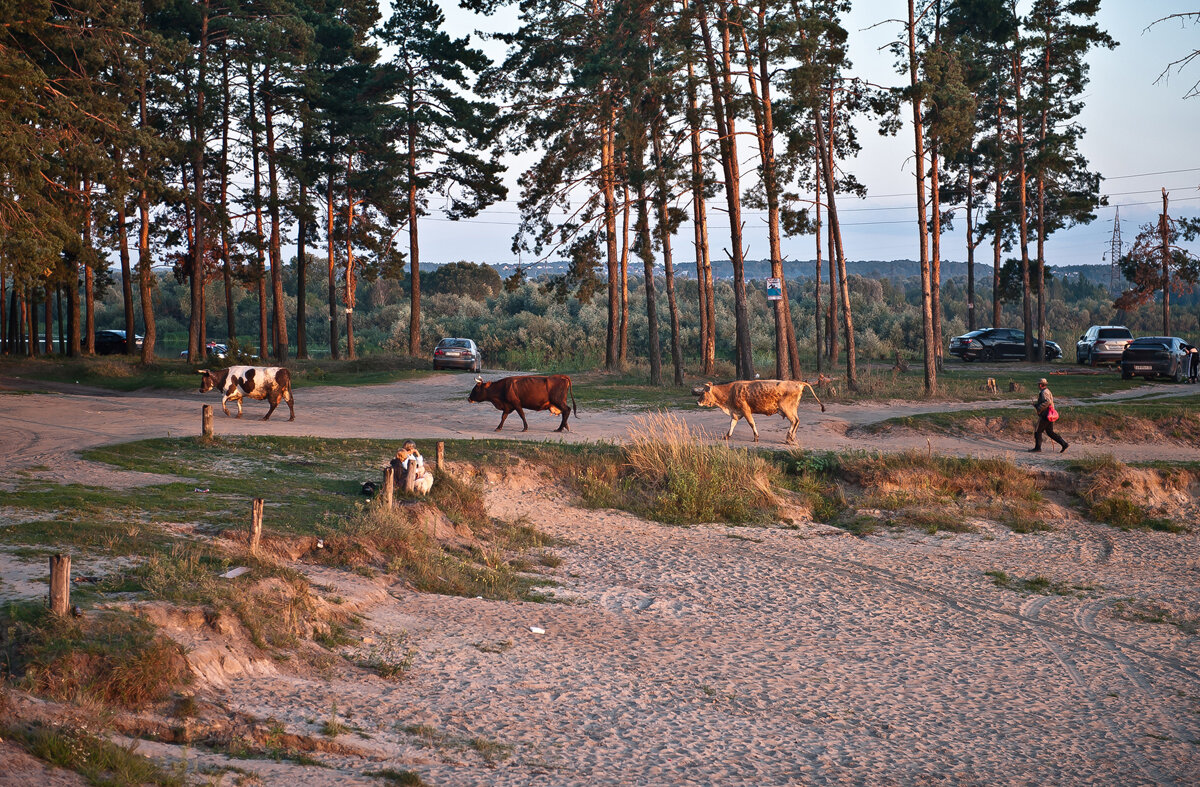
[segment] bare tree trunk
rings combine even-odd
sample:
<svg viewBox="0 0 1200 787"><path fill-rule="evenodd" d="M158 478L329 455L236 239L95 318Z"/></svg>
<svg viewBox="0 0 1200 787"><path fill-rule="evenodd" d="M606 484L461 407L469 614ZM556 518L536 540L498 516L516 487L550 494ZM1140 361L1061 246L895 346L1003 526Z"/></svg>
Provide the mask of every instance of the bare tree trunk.
<svg viewBox="0 0 1200 787"><path fill-rule="evenodd" d="M353 154L347 156L347 175L346 179L347 195L347 227L346 248L347 252L345 282L345 307L347 350L347 359L356 361L357 357L353 329L353 311L356 304L356 278L354 268L353 241L353 234L355 207L354 195L351 189L353 160Z"/></svg>
<svg viewBox="0 0 1200 787"><path fill-rule="evenodd" d="M334 224L334 193L335 183L333 175L333 162L331 159L329 170L326 199L327 221L328 301L330 350L332 359L338 360L340 356L339 346L336 283L336 262Z"/></svg>
<svg viewBox="0 0 1200 787"><path fill-rule="evenodd" d="M43 287L44 327L44 351L46 355L51 355L54 353L53 342L53 328L52 309L51 288L48 282ZM131 331L126 333L129 338L126 345L137 346L133 339L133 333Z"/></svg>
<svg viewBox="0 0 1200 787"><path fill-rule="evenodd" d="M116 203L118 244L121 269L124 328L126 335L126 355L134 355L137 351L135 336L135 326L131 269L126 208L126 196L123 190L117 197ZM49 294L47 290L47 342L50 342L49 324L50 320L49 307Z"/></svg>
<svg viewBox="0 0 1200 787"><path fill-rule="evenodd" d="M1021 110L1022 90L1022 68L1019 51L1012 56L1015 90L1015 110L1016 142L1018 154L1019 224L1023 297L1023 323L1025 354L1025 361L1033 361L1032 315L1031 308L1031 283L1029 266L1027 200L1027 176L1025 142Z"/></svg>
<svg viewBox="0 0 1200 787"><path fill-rule="evenodd" d="M417 212L416 131L415 122L408 125L408 168L409 182L408 197L409 217L410 299L409 356L415 357L420 354L420 279L418 233L417 226L418 219ZM415 98L410 95L410 102L415 103Z"/></svg>
<svg viewBox="0 0 1200 787"><path fill-rule="evenodd" d="M644 177L639 177L637 188L637 218L638 250L643 262L644 286L646 297L647 337L650 367L650 385L661 386L663 382L662 371L661 352L657 316L656 291L654 275L654 257L649 222L650 206L646 191ZM643 157L639 151L638 160L630 162L631 166L641 166Z"/></svg>
<svg viewBox="0 0 1200 787"><path fill-rule="evenodd" d="M1170 262L1171 258L1170 241L1170 221L1168 211L1168 193L1164 187L1162 191L1163 209L1160 219L1160 225L1163 291L1162 306L1162 330L1164 336L1171 336L1170 321Z"/></svg>
<svg viewBox="0 0 1200 787"><path fill-rule="evenodd" d="M967 298L968 330L973 331L976 327L976 305L974 255L976 245L974 226L974 178L973 155L969 156L966 204L967 279Z"/></svg>
<svg viewBox="0 0 1200 787"><path fill-rule="evenodd" d="M829 297L828 318L826 322L826 332L828 343L828 356L831 372L837 363L838 347L838 332L837 325L838 309L837 305L840 286L836 268L834 228L831 222L827 224L827 246L829 253ZM828 140L834 140L834 123L835 117L833 88L831 84L828 90ZM821 176L824 176L825 165L823 160L821 167ZM824 156L826 152L822 150L819 155ZM828 198L834 198L831 193ZM817 122L820 122L819 113Z"/></svg>
<svg viewBox="0 0 1200 787"><path fill-rule="evenodd" d="M712 40L705 0L697 0L698 18L704 43L708 70L725 179L725 191L730 220L731 246L730 256L733 269L735 304L735 354L737 377L750 380L754 375L751 340L749 333L744 274L743 243L740 198L740 165L737 154L734 120L736 113L726 99L731 94L732 82L729 59L729 25L724 2L720 21L722 40L722 65L718 66Z"/></svg>
<svg viewBox="0 0 1200 787"><path fill-rule="evenodd" d="M204 196L205 176L204 162L206 142L203 125L205 109L205 80L207 64L210 0L201 0L199 7L201 12L196 92L196 103L190 142L190 153L192 172L192 204L194 228L194 240L191 263L191 310L189 322L189 363L203 363L205 351L201 338L204 306L205 256Z"/></svg>
<svg viewBox="0 0 1200 787"><path fill-rule="evenodd" d="M257 113L258 91L255 86L254 73L254 62L247 68L248 88L248 98L252 163L252 201L254 210L256 243L255 244L255 270L259 317L259 345L258 354L265 360L270 353L268 334L268 314L266 290L266 264L264 252L265 241L261 199L261 176Z"/></svg>
<svg viewBox="0 0 1200 787"><path fill-rule="evenodd" d="M931 166L930 171L931 225L931 249L930 272L931 307L937 370L942 372L944 355L942 323L942 309L940 299L940 237L941 231L940 208L939 157L937 140L931 140L930 152Z"/></svg>
<svg viewBox="0 0 1200 787"><path fill-rule="evenodd" d="M618 330L620 305L619 300L619 260L617 247L614 162L615 154L612 121L613 109L607 104L612 100L606 97L605 124L601 130L601 188L603 196L608 286L608 317L606 337L606 370L612 372L619 367L619 349Z"/></svg>
<svg viewBox="0 0 1200 787"><path fill-rule="evenodd" d="M308 222L308 184L302 181L299 185L299 207L297 215L297 251L296 262L297 282L296 311L297 359L308 359L306 322L307 318L306 298L307 294L307 244ZM307 155L302 153L302 159Z"/></svg>
<svg viewBox="0 0 1200 787"><path fill-rule="evenodd" d="M227 334L227 341L237 341L236 319L233 303L233 282L229 235L229 200L228 196L229 176L229 141L231 105L229 82L229 65L230 57L227 46L223 39L222 48L222 132L220 175L220 206L222 214L221 229L221 252Z"/></svg>
<svg viewBox="0 0 1200 787"><path fill-rule="evenodd" d="M83 190L85 211L84 222L84 247L86 254L84 261L84 271L86 318L83 340L83 350L86 355L95 355L95 303L93 257L93 248L92 231L93 217L91 193L92 185L90 181L85 181Z"/></svg>
<svg viewBox="0 0 1200 787"><path fill-rule="evenodd" d="M683 385L682 357L679 314L677 304L671 241L672 232L670 222L668 201L669 196L664 167L661 134L661 120L656 118L653 128L653 151L657 178L656 189L656 200L658 212L658 226L661 246L663 251L665 283L667 293L671 331L671 351L675 386Z"/></svg>
<svg viewBox="0 0 1200 787"><path fill-rule="evenodd" d="M139 173L141 180L138 196L139 225L139 257L138 264L139 288L144 326L144 339L141 354L141 364L149 364L153 361L156 338L156 326L153 309L152 286L152 259L149 245L150 233L150 214L148 184L149 176L149 165L147 153L143 146L139 154ZM139 127L145 132L148 128L147 89L147 68L143 67L140 75L138 95L139 105ZM141 60L145 62L145 48L144 43L141 48Z"/></svg>
<svg viewBox="0 0 1200 787"><path fill-rule="evenodd" d="M846 383L850 390L857 391L856 354L852 314L846 269L846 263L836 202L836 187L833 178L832 140L826 140L822 125L817 122L818 136L818 147L825 152L825 165L822 169L828 195L828 217L834 244L831 254L836 254L837 264L837 275L839 280L846 355Z"/></svg>
<svg viewBox="0 0 1200 787"><path fill-rule="evenodd" d="M695 55L691 45L692 37L688 34L686 42L688 108L686 112L690 147L692 207L698 298L700 351L703 375L712 375L715 358L715 331L712 322L713 309L711 283L711 269L703 178L703 166L700 133L701 118L698 103L694 67ZM688 0L683 0L683 10L687 12Z"/></svg>
<svg viewBox="0 0 1200 787"><path fill-rule="evenodd" d="M631 203L627 176L623 186L624 200L622 226L622 236L620 260L621 307L619 329L619 344L618 359L621 370L626 367L628 358L629 299L628 276L628 262L630 243L630 223Z"/></svg>
<svg viewBox="0 0 1200 787"><path fill-rule="evenodd" d="M993 277L992 328L1000 328L1002 320L1002 304L1000 291L1002 244L1002 229L998 225L994 234L993 248ZM1000 205L1002 201L1003 168L1001 162L997 161L995 176L995 205ZM998 101L997 116L997 141L1003 143L1003 103Z"/></svg>
<svg viewBox="0 0 1200 787"><path fill-rule="evenodd" d="M925 391L928 396L937 392L937 376L935 338L933 322L927 223L924 167L925 159L921 104L919 96L914 94L912 102L915 143L917 202L922 290L922 309ZM910 83L914 89L918 86L915 25L916 21L913 0L908 0L908 44Z"/></svg>
<svg viewBox="0 0 1200 787"><path fill-rule="evenodd" d="M823 357L826 349L822 329L822 325L824 318L821 302L822 268L822 249L821 234L822 230L821 209L821 171L820 156L818 155L814 170L815 196L814 204L816 221L815 228L815 246L816 252L814 285L815 303L815 323L816 369L819 375L822 371Z"/></svg>
<svg viewBox="0 0 1200 787"><path fill-rule="evenodd" d="M276 158L272 86L268 64L265 74L261 92L263 103L267 150L269 200L268 210L271 223L269 252L272 283L272 307L274 319L274 357L281 364L287 361L289 344L283 286L283 264L281 256L281 217Z"/></svg>

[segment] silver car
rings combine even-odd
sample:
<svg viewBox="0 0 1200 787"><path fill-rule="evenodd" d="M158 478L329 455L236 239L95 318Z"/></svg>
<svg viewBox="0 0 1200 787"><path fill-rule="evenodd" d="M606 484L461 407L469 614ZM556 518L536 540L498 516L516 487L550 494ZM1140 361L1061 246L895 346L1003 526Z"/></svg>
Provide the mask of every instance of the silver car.
<svg viewBox="0 0 1200 787"><path fill-rule="evenodd" d="M433 350L433 369L452 368L463 369L479 373L482 369L482 355L474 340L463 338L443 338Z"/></svg>

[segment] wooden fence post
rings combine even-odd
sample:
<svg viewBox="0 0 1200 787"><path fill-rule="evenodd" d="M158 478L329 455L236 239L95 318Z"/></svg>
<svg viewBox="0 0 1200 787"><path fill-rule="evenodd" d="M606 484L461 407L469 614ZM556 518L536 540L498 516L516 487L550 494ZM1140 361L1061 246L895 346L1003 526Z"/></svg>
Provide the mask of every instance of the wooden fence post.
<svg viewBox="0 0 1200 787"><path fill-rule="evenodd" d="M393 508L393 503L395 480L394 468L390 465L384 469L383 493L383 501L385 508L389 510Z"/></svg>
<svg viewBox="0 0 1200 787"><path fill-rule="evenodd" d="M263 498L254 498L252 505L252 517L250 537L250 553L256 557L261 538L264 502Z"/></svg>
<svg viewBox="0 0 1200 787"><path fill-rule="evenodd" d="M404 487L405 493L412 494L415 490L415 486L417 478L417 465L416 461L410 460L408 464Z"/></svg>
<svg viewBox="0 0 1200 787"><path fill-rule="evenodd" d="M436 470L440 473L443 471L445 459L445 442L439 441L436 445Z"/></svg>
<svg viewBox="0 0 1200 787"><path fill-rule="evenodd" d="M205 438L211 438L214 436L213 423L213 410L211 405L204 404L202 414L202 436Z"/></svg>
<svg viewBox="0 0 1200 787"><path fill-rule="evenodd" d="M66 616L69 609L71 557L60 553L50 557L50 605L52 613L58 616Z"/></svg>

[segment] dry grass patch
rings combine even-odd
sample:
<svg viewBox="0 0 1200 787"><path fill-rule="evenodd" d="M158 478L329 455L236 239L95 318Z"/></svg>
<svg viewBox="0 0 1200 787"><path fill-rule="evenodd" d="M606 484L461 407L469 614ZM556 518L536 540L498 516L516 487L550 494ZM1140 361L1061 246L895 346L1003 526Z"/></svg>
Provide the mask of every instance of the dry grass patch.
<svg viewBox="0 0 1200 787"><path fill-rule="evenodd" d="M614 457L575 465L569 476L587 506L623 509L652 520L670 524L692 524L704 522L748 523L769 521L778 514L779 499L773 489L780 475L779 469L759 453L710 442L707 435L694 433L679 416L660 413L636 417L630 429L630 442Z"/></svg>
<svg viewBox="0 0 1200 787"><path fill-rule="evenodd" d="M1008 460L953 457L911 451L891 454L848 454L840 458L837 474L843 481L860 490L856 502L859 508L873 508L888 512L887 520L891 523L917 527L931 533L942 531L969 532L973 529L966 521L971 518L988 519L1006 524L1021 533L1048 528L1041 517L1045 503L1035 478L1027 471Z"/></svg>
<svg viewBox="0 0 1200 787"><path fill-rule="evenodd" d="M1129 467L1110 455L1088 458L1074 463L1073 468L1080 473L1079 495L1086 513L1093 519L1125 530L1138 529L1178 533L1190 530L1189 523L1194 522L1198 509L1194 489L1200 478L1195 471L1182 467L1156 468Z"/></svg>
<svg viewBox="0 0 1200 787"><path fill-rule="evenodd" d="M190 679L182 647L158 632L152 624L124 612L112 610L92 611L79 618L57 618L39 602L11 603L0 612L0 677L36 694L63 701L92 702L127 708L140 708L165 699Z"/></svg>

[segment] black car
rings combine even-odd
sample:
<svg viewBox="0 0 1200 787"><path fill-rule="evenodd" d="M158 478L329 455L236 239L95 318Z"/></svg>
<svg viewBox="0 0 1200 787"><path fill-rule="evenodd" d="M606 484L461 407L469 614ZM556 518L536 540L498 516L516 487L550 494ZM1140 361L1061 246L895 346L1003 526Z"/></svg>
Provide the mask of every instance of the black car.
<svg viewBox="0 0 1200 787"><path fill-rule="evenodd" d="M127 352L127 333L123 330L108 329L95 332L95 352L100 355L113 354L123 354ZM143 336L134 334L135 346L139 351L143 345Z"/></svg>
<svg viewBox="0 0 1200 787"><path fill-rule="evenodd" d="M1191 346L1178 337L1151 336L1137 338L1125 348L1121 361L1122 379L1130 379L1135 376L1141 376L1150 381L1159 375L1173 378L1177 382L1181 382L1188 377Z"/></svg>
<svg viewBox="0 0 1200 787"><path fill-rule="evenodd" d="M464 338L443 338L434 349L433 356L433 369L450 368L456 368L479 372L482 368L482 354L473 340Z"/></svg>
<svg viewBox="0 0 1200 787"><path fill-rule="evenodd" d="M1125 348L1134 338L1130 330L1124 326L1100 325L1092 325L1080 338L1076 345L1077 363L1095 366L1101 363L1119 363Z"/></svg>
<svg viewBox="0 0 1200 787"><path fill-rule="evenodd" d="M1024 332L1016 329L989 329L976 330L952 339L950 343L949 352L967 362L977 360L986 361L1025 358ZM1046 360L1056 360L1062 357L1061 348L1055 342L1046 341ZM1035 337L1033 341L1034 356L1038 355L1040 344Z"/></svg>

